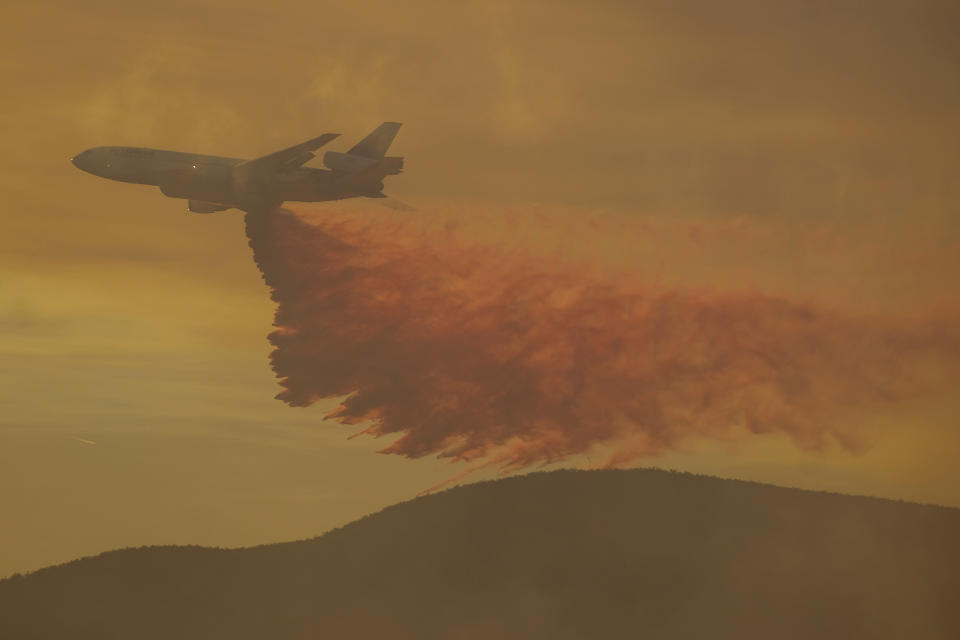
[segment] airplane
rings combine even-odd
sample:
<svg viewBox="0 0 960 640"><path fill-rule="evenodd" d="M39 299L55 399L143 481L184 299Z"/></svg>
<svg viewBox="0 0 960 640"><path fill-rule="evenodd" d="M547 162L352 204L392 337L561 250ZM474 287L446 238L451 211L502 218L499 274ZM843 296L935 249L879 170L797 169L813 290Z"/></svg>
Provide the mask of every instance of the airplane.
<svg viewBox="0 0 960 640"><path fill-rule="evenodd" d="M247 211L269 211L286 201L313 202L337 200L356 197L385 198L383 180L387 176L402 173L403 158L385 156L402 123L384 122L346 153L327 151L323 157L324 169L302 166L316 156L314 152L341 134L327 133L297 145L251 160L136 147L97 147L86 150L72 158L72 163L83 171L116 181L157 186L165 196L187 200L189 212L210 213L235 208Z"/></svg>

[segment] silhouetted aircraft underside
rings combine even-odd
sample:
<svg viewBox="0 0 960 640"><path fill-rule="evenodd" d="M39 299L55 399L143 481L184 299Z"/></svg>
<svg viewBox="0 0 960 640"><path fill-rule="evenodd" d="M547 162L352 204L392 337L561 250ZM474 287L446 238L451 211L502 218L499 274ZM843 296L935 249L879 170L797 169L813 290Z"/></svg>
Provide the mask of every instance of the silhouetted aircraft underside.
<svg viewBox="0 0 960 640"><path fill-rule="evenodd" d="M314 157L317 150L340 135L327 133L292 147L250 160L135 147L97 147L86 150L72 159L74 165L91 174L118 181L157 186L168 197L187 199L190 212L209 213L235 208L248 211L272 209L287 201L308 202L330 201L356 197L385 198L383 180L387 176L402 173L403 158L385 156L402 123L384 122L347 152L327 151L322 158L326 169L302 166Z"/></svg>

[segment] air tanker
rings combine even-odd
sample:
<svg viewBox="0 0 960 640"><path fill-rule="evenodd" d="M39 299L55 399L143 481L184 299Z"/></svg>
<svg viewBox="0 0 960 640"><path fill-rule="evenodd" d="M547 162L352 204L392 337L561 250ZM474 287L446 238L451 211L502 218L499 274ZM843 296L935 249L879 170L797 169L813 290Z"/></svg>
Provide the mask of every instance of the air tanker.
<svg viewBox="0 0 960 640"><path fill-rule="evenodd" d="M165 196L187 200L188 210L195 213L211 213L235 208L246 211L269 211L287 201L312 202L339 200L356 197L387 198L383 191L385 177L402 173L404 158L385 156L401 125L396 122L384 122L347 152L327 151L323 156L324 169L304 166L319 149L340 135L335 133L326 133L297 145L251 160L136 147L108 146L88 149L71 159L74 165L91 174L117 181L156 186Z"/></svg>

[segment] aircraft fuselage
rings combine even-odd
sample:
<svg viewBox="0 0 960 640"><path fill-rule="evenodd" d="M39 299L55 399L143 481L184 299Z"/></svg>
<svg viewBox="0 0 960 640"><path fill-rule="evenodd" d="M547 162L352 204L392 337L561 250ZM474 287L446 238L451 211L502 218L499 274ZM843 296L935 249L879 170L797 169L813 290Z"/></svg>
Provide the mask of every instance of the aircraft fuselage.
<svg viewBox="0 0 960 640"><path fill-rule="evenodd" d="M273 208L286 201L315 202L358 197L383 198L383 178L402 173L403 157L386 157L386 152L401 125L395 122L384 122L347 152L328 152L324 154L325 169L302 166L315 156L315 151L340 135L326 133L302 143L252 160L137 147L107 146L88 149L71 159L74 165L91 174L117 181L156 186L168 197L188 199L191 212L208 213L235 207L247 210Z"/></svg>
<svg viewBox="0 0 960 640"><path fill-rule="evenodd" d="M246 209L253 206L274 206L285 201L313 202L335 200L373 194L374 190L341 187L333 171L308 167L300 167L272 176L270 180L238 180L231 170L242 163L242 159L146 148L110 146L88 149L72 159L74 165L91 174L117 181L156 186L168 197L219 203Z"/></svg>

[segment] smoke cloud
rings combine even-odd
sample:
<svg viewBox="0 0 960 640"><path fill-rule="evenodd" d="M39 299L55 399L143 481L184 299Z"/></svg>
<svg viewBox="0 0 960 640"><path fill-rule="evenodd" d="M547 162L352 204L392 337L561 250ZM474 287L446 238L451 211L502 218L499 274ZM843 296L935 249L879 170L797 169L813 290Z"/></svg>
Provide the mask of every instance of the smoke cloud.
<svg viewBox="0 0 960 640"><path fill-rule="evenodd" d="M615 466L673 450L685 442L772 433L786 434L799 448L815 450L834 445L856 452L869 442L849 418L858 412L875 410L923 390L928 381L920 373L958 360L958 341L952 323L943 319L861 316L800 299L757 292L645 283L638 274L624 273L616 277L544 253L466 242L448 229L429 231L390 212L384 216L332 209L312 219L286 210L246 215L247 233L257 262L277 304L271 363L283 389L277 397L291 406L308 406L328 397L342 400L326 417L344 424L365 426L360 433L395 438L381 451L413 458L432 454L473 463L468 470L493 465L511 471L601 449L607 453L604 466Z"/></svg>

